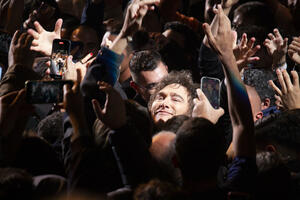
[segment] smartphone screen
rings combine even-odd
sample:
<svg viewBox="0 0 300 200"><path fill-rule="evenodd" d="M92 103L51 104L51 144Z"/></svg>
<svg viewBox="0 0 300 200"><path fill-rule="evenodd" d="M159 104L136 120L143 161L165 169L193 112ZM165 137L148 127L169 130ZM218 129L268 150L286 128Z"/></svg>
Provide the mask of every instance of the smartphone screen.
<svg viewBox="0 0 300 200"><path fill-rule="evenodd" d="M51 56L50 75L52 78L57 79L62 79L62 77L64 74L66 70L66 65L67 57L69 56L70 52L70 48L71 44L69 40L65 40L55 39L53 42L52 52Z"/></svg>
<svg viewBox="0 0 300 200"><path fill-rule="evenodd" d="M64 84L68 84L73 85L73 81L69 80L56 80L54 81L27 81L26 84L26 99L28 103L35 104L37 104L58 103L63 101L63 86Z"/></svg>
<svg viewBox="0 0 300 200"><path fill-rule="evenodd" d="M210 103L215 109L219 108L220 104L220 80L216 78L206 77L202 77L201 80L201 89L206 96Z"/></svg>

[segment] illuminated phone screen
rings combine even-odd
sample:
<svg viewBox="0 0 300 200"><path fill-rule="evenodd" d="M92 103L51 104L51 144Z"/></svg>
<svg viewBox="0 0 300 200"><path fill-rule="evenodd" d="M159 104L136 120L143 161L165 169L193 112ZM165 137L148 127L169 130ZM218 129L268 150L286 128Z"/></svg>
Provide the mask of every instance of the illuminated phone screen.
<svg viewBox="0 0 300 200"><path fill-rule="evenodd" d="M220 105L220 80L216 78L206 77L202 77L201 82L201 89L206 96L212 106L217 109Z"/></svg>
<svg viewBox="0 0 300 200"><path fill-rule="evenodd" d="M66 70L67 57L69 56L70 50L70 41L66 40L62 40L56 39L53 42L53 44L51 58L51 64L50 71L53 78L57 79L61 79L64 74Z"/></svg>

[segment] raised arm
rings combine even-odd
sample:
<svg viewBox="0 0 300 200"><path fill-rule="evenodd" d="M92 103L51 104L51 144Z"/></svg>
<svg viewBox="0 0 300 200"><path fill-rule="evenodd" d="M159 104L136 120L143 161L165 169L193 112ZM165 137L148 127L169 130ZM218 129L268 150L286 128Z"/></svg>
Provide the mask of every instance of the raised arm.
<svg viewBox="0 0 300 200"><path fill-rule="evenodd" d="M209 43L211 47L217 54L219 58L223 64L223 68L226 79L227 86L228 100L229 111L231 119L233 130L233 139L232 144L235 155L236 156L255 157L254 132L254 127L252 114L249 99L244 85L240 77L239 72L235 58L233 52L232 43L233 45L234 38L233 34L231 30L231 25L229 20L223 11L220 5L218 5L218 9L214 11L219 21L219 25L217 31L213 34L210 26L206 22L203 26L206 35L208 39Z"/></svg>
<svg viewBox="0 0 300 200"><path fill-rule="evenodd" d="M8 56L8 64L9 66L7 71L2 79L0 83L0 96L4 95L12 91L20 90L20 89L24 88L26 80L34 80L40 77L33 71L32 67L34 59L34 53L30 49L31 44L33 39L31 36L26 33L22 33L17 30L12 39Z"/></svg>
<svg viewBox="0 0 300 200"><path fill-rule="evenodd" d="M273 60L273 62L272 66L274 69L279 68L287 68L286 60L286 56L288 49L288 38L283 38L280 33L278 29L274 29L273 33L269 33L268 35L269 39L265 39L264 44L266 46L268 53L272 56Z"/></svg>

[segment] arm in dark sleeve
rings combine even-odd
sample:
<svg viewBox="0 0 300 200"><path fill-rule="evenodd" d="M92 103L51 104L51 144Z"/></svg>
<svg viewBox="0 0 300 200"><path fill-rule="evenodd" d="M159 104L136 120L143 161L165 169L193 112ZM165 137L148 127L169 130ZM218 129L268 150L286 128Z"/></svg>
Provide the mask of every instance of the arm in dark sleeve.
<svg viewBox="0 0 300 200"><path fill-rule="evenodd" d="M198 65L201 75L201 76L205 76L217 78L221 80L225 79L224 78L224 74L222 68L222 64L217 55L214 51L209 48L202 43L201 47L200 48L198 61Z"/></svg>
<svg viewBox="0 0 300 200"><path fill-rule="evenodd" d="M255 158L237 157L235 157L228 170L227 174L227 178L225 183L225 187L226 189L231 191L246 192L252 192L254 188L256 175L257 174L257 170Z"/></svg>
<svg viewBox="0 0 300 200"><path fill-rule="evenodd" d="M102 47L98 54L96 59L88 69L86 74L81 84L81 91L84 98L85 108L85 114L87 118L88 126L91 128L96 118L93 109L91 101L93 99L97 99L101 105L104 105L106 97L105 93L99 90L97 83L98 81L102 81L106 82L115 87L118 83L117 82L119 75L119 67L123 59L123 55L119 55L108 49L104 47Z"/></svg>
<svg viewBox="0 0 300 200"><path fill-rule="evenodd" d="M19 90L25 87L25 82L28 80L37 80L41 78L37 73L30 69L21 65L14 65L10 67L9 67L3 78L0 83L0 96L2 96L10 92Z"/></svg>

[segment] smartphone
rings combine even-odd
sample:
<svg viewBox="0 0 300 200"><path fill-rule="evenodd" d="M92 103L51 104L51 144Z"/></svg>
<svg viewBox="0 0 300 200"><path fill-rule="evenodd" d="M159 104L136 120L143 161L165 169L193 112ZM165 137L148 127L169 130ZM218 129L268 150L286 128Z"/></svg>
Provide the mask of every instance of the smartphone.
<svg viewBox="0 0 300 200"><path fill-rule="evenodd" d="M73 81L69 80L56 80L52 81L28 81L25 83L26 91L26 101L31 104L42 104L55 103L59 103L63 101L63 87L65 84L69 84L73 87Z"/></svg>
<svg viewBox="0 0 300 200"><path fill-rule="evenodd" d="M218 109L220 105L220 80L216 78L208 77L205 76L201 78L201 89L206 96L212 106L216 109Z"/></svg>
<svg viewBox="0 0 300 200"><path fill-rule="evenodd" d="M59 39L55 39L53 42L51 58L50 71L50 76L55 79L62 79L63 76L66 70L66 66L67 58L70 54L70 52L71 42L68 40Z"/></svg>

